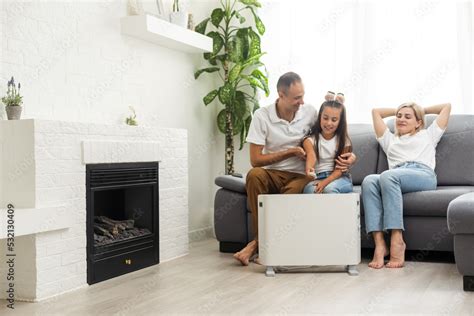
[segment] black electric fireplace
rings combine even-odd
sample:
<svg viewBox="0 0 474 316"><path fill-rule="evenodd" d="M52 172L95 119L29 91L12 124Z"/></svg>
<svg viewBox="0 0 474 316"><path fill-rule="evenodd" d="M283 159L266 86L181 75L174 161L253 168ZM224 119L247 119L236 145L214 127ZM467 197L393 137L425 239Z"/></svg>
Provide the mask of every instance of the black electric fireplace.
<svg viewBox="0 0 474 316"><path fill-rule="evenodd" d="M158 162L153 162L137 163L90 164L86 166L87 250L87 275L88 283L92 284L150 266L159 263L159 225L158 180Z"/></svg>

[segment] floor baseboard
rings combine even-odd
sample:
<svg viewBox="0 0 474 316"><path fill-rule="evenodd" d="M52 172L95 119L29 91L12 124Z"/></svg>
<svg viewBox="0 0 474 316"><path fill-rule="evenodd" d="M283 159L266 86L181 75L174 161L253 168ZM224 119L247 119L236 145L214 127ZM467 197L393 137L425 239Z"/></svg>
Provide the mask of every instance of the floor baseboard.
<svg viewBox="0 0 474 316"><path fill-rule="evenodd" d="M188 234L190 244L191 243L205 240L211 238L215 238L214 233L213 227L209 225L209 227L191 231Z"/></svg>

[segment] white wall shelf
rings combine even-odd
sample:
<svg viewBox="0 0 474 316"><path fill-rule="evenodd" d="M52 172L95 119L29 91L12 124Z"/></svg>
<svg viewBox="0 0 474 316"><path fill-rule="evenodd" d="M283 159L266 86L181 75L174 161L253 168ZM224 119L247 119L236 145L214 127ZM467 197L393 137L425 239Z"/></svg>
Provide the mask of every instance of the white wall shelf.
<svg viewBox="0 0 474 316"><path fill-rule="evenodd" d="M129 16L121 18L121 30L122 34L128 35L169 48L189 53L197 53L212 52L212 39L209 37L173 24L151 15L140 15L138 16Z"/></svg>

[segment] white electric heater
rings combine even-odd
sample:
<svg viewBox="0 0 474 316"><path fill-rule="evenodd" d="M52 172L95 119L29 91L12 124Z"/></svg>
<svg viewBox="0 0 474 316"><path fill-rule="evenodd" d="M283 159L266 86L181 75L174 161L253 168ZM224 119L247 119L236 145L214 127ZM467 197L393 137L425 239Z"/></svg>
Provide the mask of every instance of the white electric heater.
<svg viewBox="0 0 474 316"><path fill-rule="evenodd" d="M361 262L359 194L355 193L347 194L281 194L259 195L258 202L259 211L258 215L259 261L266 266L266 276L274 276L276 267L344 265L350 275L359 275L356 266Z"/></svg>

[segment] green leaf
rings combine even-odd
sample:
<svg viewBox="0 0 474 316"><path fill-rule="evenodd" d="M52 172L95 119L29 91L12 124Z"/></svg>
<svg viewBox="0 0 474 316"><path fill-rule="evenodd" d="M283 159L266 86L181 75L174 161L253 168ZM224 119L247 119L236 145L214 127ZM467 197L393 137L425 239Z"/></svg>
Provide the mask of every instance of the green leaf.
<svg viewBox="0 0 474 316"><path fill-rule="evenodd" d="M207 94L203 99L203 101L206 106L212 102L218 94L219 91L216 89Z"/></svg>
<svg viewBox="0 0 474 316"><path fill-rule="evenodd" d="M256 13L253 7L247 6L246 8L250 9L254 17L255 24L258 31L260 35L263 35L265 32L265 26L258 15Z"/></svg>
<svg viewBox="0 0 474 316"><path fill-rule="evenodd" d="M239 150L242 150L245 143L246 125L244 124L242 124L242 128L240 132L239 139L240 137L240 143Z"/></svg>
<svg viewBox="0 0 474 316"><path fill-rule="evenodd" d="M229 41L228 50L228 54L229 60L235 63L239 63L243 60L242 55L242 40L239 38L234 36L230 42Z"/></svg>
<svg viewBox="0 0 474 316"><path fill-rule="evenodd" d="M202 34L205 34L205 29L206 31L207 24L210 19L211 18L208 18L206 19L201 22L195 27L195 31Z"/></svg>
<svg viewBox="0 0 474 316"><path fill-rule="evenodd" d="M238 118L243 121L244 120L249 116L250 116L250 110L247 105L245 100L245 96L243 92L241 91L236 91L235 95L234 104L233 102L234 111L233 111L237 118Z"/></svg>
<svg viewBox="0 0 474 316"><path fill-rule="evenodd" d="M235 64L235 65L231 70L229 73L228 77L228 81L230 82L234 82L238 77L240 73L242 66L241 68L241 64Z"/></svg>
<svg viewBox="0 0 474 316"><path fill-rule="evenodd" d="M240 135L240 145L239 150L242 150L243 147L246 142L245 140L248 134L249 128L250 130L250 126L252 119L253 118L249 116L245 121L243 125L242 131Z"/></svg>
<svg viewBox="0 0 474 316"><path fill-rule="evenodd" d="M226 133L226 109L222 109L218 114L217 119L217 125L220 132L224 134ZM243 122L235 117L235 115L231 114L231 118L233 130L233 136L237 135L241 130L242 128Z"/></svg>
<svg viewBox="0 0 474 316"><path fill-rule="evenodd" d="M260 35L263 35L265 32L265 26L259 17L254 13L254 18L256 27ZM253 10L252 11L253 13Z"/></svg>
<svg viewBox="0 0 474 316"><path fill-rule="evenodd" d="M196 71L194 75L195 79L197 79L201 74L205 72L210 73L212 73L220 70L220 68L218 67L211 67L207 68L201 69L197 71Z"/></svg>
<svg viewBox="0 0 474 316"><path fill-rule="evenodd" d="M242 56L243 60L247 59L249 54L249 43L248 28L241 28L243 29L239 29L236 33L236 37L239 38L240 38L242 46Z"/></svg>
<svg viewBox="0 0 474 316"><path fill-rule="evenodd" d="M251 76L248 76L244 75L243 78L248 81L251 86L255 88L259 88L264 91L265 91L265 89L263 85L261 84L260 80L257 79Z"/></svg>
<svg viewBox="0 0 474 316"><path fill-rule="evenodd" d="M251 65L260 64L259 59L261 57L267 53L259 53L259 54L251 56L252 57L248 58L242 66L242 68L245 68Z"/></svg>
<svg viewBox="0 0 474 316"><path fill-rule="evenodd" d="M207 34L207 36L211 37L213 40L213 55L217 55L220 51L222 48L224 44L224 41L222 37L218 32L212 31Z"/></svg>
<svg viewBox="0 0 474 316"><path fill-rule="evenodd" d="M238 17L240 24L244 23L246 20L244 16L243 18L242 14L241 16L239 12L235 11L235 15L237 19Z"/></svg>
<svg viewBox="0 0 474 316"><path fill-rule="evenodd" d="M242 41L239 37L235 37L229 42L228 49L229 58L232 62L237 63L241 62L243 59L243 53L242 55L243 48Z"/></svg>
<svg viewBox="0 0 474 316"><path fill-rule="evenodd" d="M225 105L229 104L232 99L232 95L234 91L234 90L232 86L229 82L226 82L219 90L219 94L218 94L220 102Z"/></svg>
<svg viewBox="0 0 474 316"><path fill-rule="evenodd" d="M251 76L252 76L258 80L259 80L263 87L264 87L265 95L268 97L270 93L268 85L268 79L259 69L255 69L251 74Z"/></svg>
<svg viewBox="0 0 474 316"><path fill-rule="evenodd" d="M243 121L242 121L233 115L232 118L233 132L233 136L237 135L241 130L242 129ZM235 121L234 119L235 117Z"/></svg>
<svg viewBox="0 0 474 316"><path fill-rule="evenodd" d="M221 133L225 134L226 116L226 111L227 110L223 109L218 113L217 120L217 124L218 128Z"/></svg>
<svg viewBox="0 0 474 316"><path fill-rule="evenodd" d="M252 5L256 7L261 7L261 4L256 0L238 0L242 3L246 5Z"/></svg>
<svg viewBox="0 0 474 316"><path fill-rule="evenodd" d="M225 14L223 10L221 8L217 8L213 10L211 14L211 23L217 28L221 22Z"/></svg>
<svg viewBox="0 0 474 316"><path fill-rule="evenodd" d="M215 57L211 57L208 61L211 65L216 66L217 66L217 62Z"/></svg>
<svg viewBox="0 0 474 316"><path fill-rule="evenodd" d="M260 44L261 44L260 38L258 34L256 33L250 28L248 31L250 39L251 39L250 48L250 56L254 56L260 54L261 52Z"/></svg>

